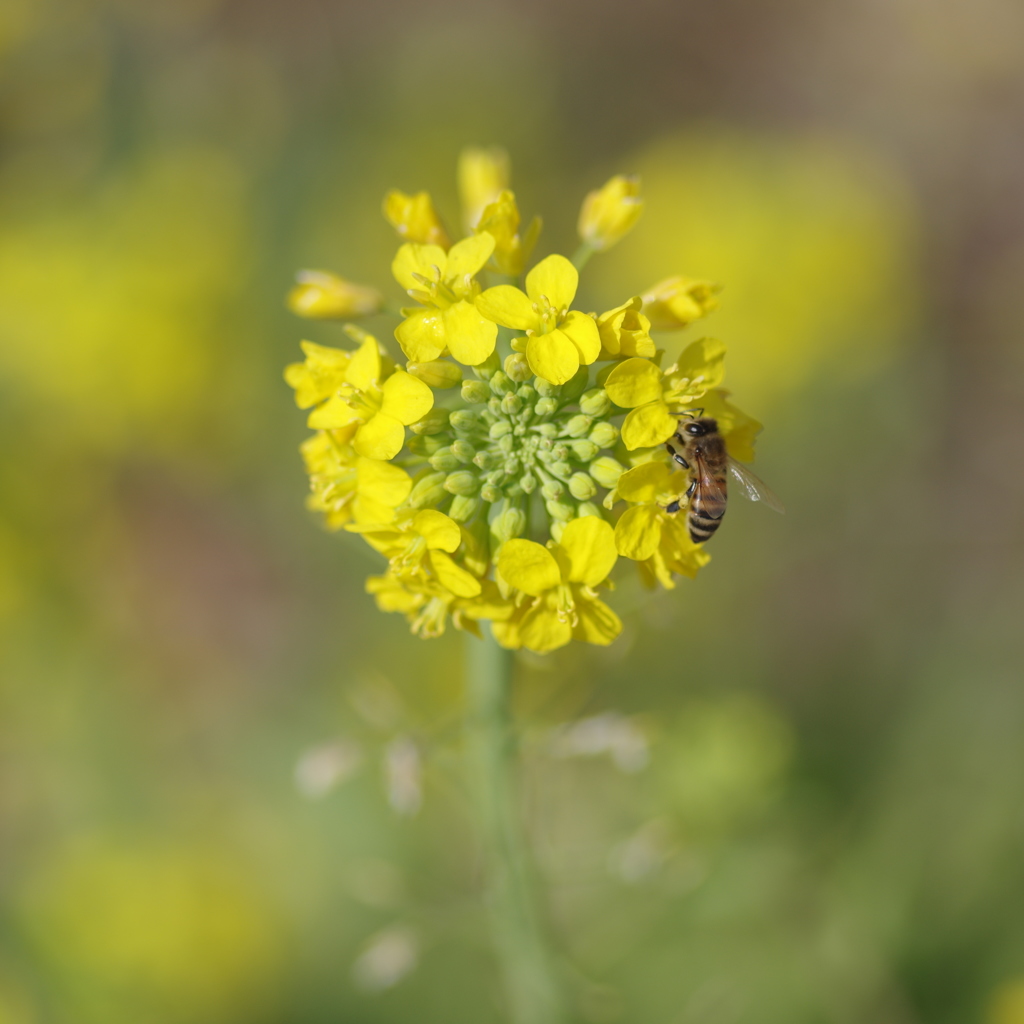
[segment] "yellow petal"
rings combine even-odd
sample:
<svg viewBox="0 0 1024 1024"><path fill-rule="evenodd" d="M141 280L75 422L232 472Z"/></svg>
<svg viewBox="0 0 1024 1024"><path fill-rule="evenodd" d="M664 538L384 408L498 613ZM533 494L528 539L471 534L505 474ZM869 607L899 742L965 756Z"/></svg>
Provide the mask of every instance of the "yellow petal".
<svg viewBox="0 0 1024 1024"><path fill-rule="evenodd" d="M572 628L568 621L559 618L555 612L541 603L526 612L519 626L519 637L524 646L537 653L546 653L566 645L572 640Z"/></svg>
<svg viewBox="0 0 1024 1024"><path fill-rule="evenodd" d="M475 577L459 566L444 552L436 550L431 550L428 556L431 567L439 582L453 594L459 597L470 598L480 595L481 589L480 583Z"/></svg>
<svg viewBox="0 0 1024 1024"><path fill-rule="evenodd" d="M533 267L526 277L526 293L533 302L541 302L545 297L549 304L559 309L568 309L576 295L579 277L577 270L569 260L557 253L549 256Z"/></svg>
<svg viewBox="0 0 1024 1024"><path fill-rule="evenodd" d="M292 311L304 317L319 319L333 319L372 314L380 309L384 297L375 289L350 282L330 272L314 270L302 270L297 275L298 283L289 294L287 304Z"/></svg>
<svg viewBox="0 0 1024 1024"><path fill-rule="evenodd" d="M652 504L645 504L629 508L619 520L614 531L616 548L620 554L634 560L645 560L653 556L659 545L661 534L661 520L664 514L658 507Z"/></svg>
<svg viewBox="0 0 1024 1024"><path fill-rule="evenodd" d="M660 400L631 410L627 415L622 427L621 438L628 450L646 447L651 447L664 443L674 434L678 427L678 418L670 413L665 405Z"/></svg>
<svg viewBox="0 0 1024 1024"><path fill-rule="evenodd" d="M475 276L488 261L494 249L494 238L488 234L484 233L464 239L453 246L449 252L444 274L445 280L452 282L457 292L461 289L468 290L468 280Z"/></svg>
<svg viewBox="0 0 1024 1024"><path fill-rule="evenodd" d="M392 263L392 272L396 280L407 290L413 289L420 290L424 285L415 278L415 273L432 281L438 280L439 272L443 272L446 266L447 258L445 251L440 246L408 243L400 247Z"/></svg>
<svg viewBox="0 0 1024 1024"><path fill-rule="evenodd" d="M397 369L381 386L383 397L381 412L394 418L404 425L413 423L425 416L433 406L433 393L428 385L401 369Z"/></svg>
<svg viewBox="0 0 1024 1024"><path fill-rule="evenodd" d="M443 312L444 329L448 348L453 358L464 365L475 366L485 361L494 350L498 328L494 322L484 317L472 303L460 300Z"/></svg>
<svg viewBox="0 0 1024 1024"><path fill-rule="evenodd" d="M614 367L605 382L605 389L613 402L623 408L632 408L661 399L662 393L662 371L650 360L633 357L625 360Z"/></svg>
<svg viewBox="0 0 1024 1024"><path fill-rule="evenodd" d="M583 203L578 220L578 229L581 239L597 251L604 251L620 240L635 224L643 210L639 179L631 176L618 175L609 180L603 187L588 194Z"/></svg>
<svg viewBox="0 0 1024 1024"><path fill-rule="evenodd" d="M391 508L397 507L410 493L412 486L412 480L404 470L388 462L361 457L356 460L357 489L361 498L369 499Z"/></svg>
<svg viewBox="0 0 1024 1024"><path fill-rule="evenodd" d="M596 586L608 577L618 558L613 529L605 520L595 516L588 516L570 521L563 531L559 546L568 559L568 581L583 583L588 586Z"/></svg>
<svg viewBox="0 0 1024 1024"><path fill-rule="evenodd" d="M618 497L634 503L655 501L656 497L670 489L673 472L666 463L659 461L650 461L635 467L623 473L619 478L617 484Z"/></svg>
<svg viewBox="0 0 1024 1024"><path fill-rule="evenodd" d="M500 576L510 585L530 595L537 596L560 583L561 573L553 555L543 546L535 542L515 537L503 544L498 554L497 569Z"/></svg>
<svg viewBox="0 0 1024 1024"><path fill-rule="evenodd" d="M527 358L532 372L553 384L560 385L571 379L579 368L579 352L575 345L561 332L557 331L548 334L531 337L527 344Z"/></svg>
<svg viewBox="0 0 1024 1024"><path fill-rule="evenodd" d="M412 529L425 539L429 549L436 549L451 553L457 550L461 542L461 531L459 526L453 519L437 510L425 509L417 513L412 521Z"/></svg>
<svg viewBox="0 0 1024 1024"><path fill-rule="evenodd" d="M573 639L604 646L609 644L617 638L622 629L622 622L612 609L603 602L597 599L578 598L576 603L577 623L573 630Z"/></svg>
<svg viewBox="0 0 1024 1024"><path fill-rule="evenodd" d="M446 233L435 210L430 196L426 191L410 195L392 189L385 197L383 205L384 216L395 228L400 236L408 242L438 245L445 248L450 244Z"/></svg>
<svg viewBox="0 0 1024 1024"><path fill-rule="evenodd" d="M508 185L510 177L510 162L507 152L499 147L466 147L459 155L457 175L459 192L464 214L464 219L467 229L475 228L485 207L494 202L498 196Z"/></svg>
<svg viewBox="0 0 1024 1024"><path fill-rule="evenodd" d="M426 362L437 359L445 349L446 337L442 312L438 309L430 308L415 311L396 328L394 334L408 359L414 362Z"/></svg>
<svg viewBox="0 0 1024 1024"><path fill-rule="evenodd" d="M381 359L378 342L373 336L368 335L357 350L353 353L346 372L346 378L349 383L362 390L367 391L375 386L381 375Z"/></svg>
<svg viewBox="0 0 1024 1024"><path fill-rule="evenodd" d="M709 338L704 338L690 344L682 353L671 376L674 378L678 376L684 377L706 389L719 385L724 377L724 356L727 348L720 340Z"/></svg>
<svg viewBox="0 0 1024 1024"><path fill-rule="evenodd" d="M599 356L601 349L601 339L597 324L593 317L579 311L570 311L568 315L559 326L559 330L567 336L576 347L579 353L580 363L586 365L593 363Z"/></svg>
<svg viewBox="0 0 1024 1024"><path fill-rule="evenodd" d="M361 425L356 432L352 444L358 454L371 459L390 460L396 456L404 444L405 433L403 425L392 416L377 412L367 423Z"/></svg>
<svg viewBox="0 0 1024 1024"><path fill-rule="evenodd" d="M476 300L477 309L488 319L498 324L518 330L536 329L541 325L538 313L534 310L532 300L519 289L510 285L500 285L484 291Z"/></svg>
<svg viewBox="0 0 1024 1024"><path fill-rule="evenodd" d="M312 429L334 429L345 426L357 420L358 416L347 403L338 397L334 397L312 411L307 419L307 425Z"/></svg>

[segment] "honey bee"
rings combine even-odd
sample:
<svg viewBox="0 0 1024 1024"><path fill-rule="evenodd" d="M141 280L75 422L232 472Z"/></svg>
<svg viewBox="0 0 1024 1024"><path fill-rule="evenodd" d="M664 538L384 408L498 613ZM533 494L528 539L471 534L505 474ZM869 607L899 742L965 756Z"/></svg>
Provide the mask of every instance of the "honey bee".
<svg viewBox="0 0 1024 1024"><path fill-rule="evenodd" d="M778 497L749 469L729 456L716 420L702 415L703 409L700 416L680 421L678 430L666 447L675 462L689 472L689 485L684 495L670 503L666 509L670 514L680 511L686 500L687 525L691 539L697 544L709 540L719 528L727 508L728 476L730 472L742 486L742 491L751 501L761 501L777 512L784 513L785 509ZM672 441L680 442L682 450L677 450Z"/></svg>

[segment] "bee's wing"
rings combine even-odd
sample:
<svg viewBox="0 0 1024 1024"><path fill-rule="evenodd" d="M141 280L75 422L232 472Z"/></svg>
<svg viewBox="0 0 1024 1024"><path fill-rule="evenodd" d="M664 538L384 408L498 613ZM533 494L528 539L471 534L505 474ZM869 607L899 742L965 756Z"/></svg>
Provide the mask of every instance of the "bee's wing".
<svg viewBox="0 0 1024 1024"><path fill-rule="evenodd" d="M693 459L693 467L695 486L695 496L699 496L705 507L706 514L713 519L720 519L725 514L727 497L724 489L718 482L699 453L695 453Z"/></svg>
<svg viewBox="0 0 1024 1024"><path fill-rule="evenodd" d="M775 493L746 466L729 456L728 461L730 470L742 487L745 494L750 500L756 502L761 501L770 508L779 513L785 513L785 507Z"/></svg>

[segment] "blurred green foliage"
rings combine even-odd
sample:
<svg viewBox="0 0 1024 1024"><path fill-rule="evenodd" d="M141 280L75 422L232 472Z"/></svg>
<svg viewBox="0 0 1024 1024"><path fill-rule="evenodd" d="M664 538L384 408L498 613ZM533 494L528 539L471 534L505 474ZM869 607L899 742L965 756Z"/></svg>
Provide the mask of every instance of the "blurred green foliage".
<svg viewBox="0 0 1024 1024"><path fill-rule="evenodd" d="M1022 457L1018 295L1024 247L1018 122L1024 78L1014 4L988 0L966 22L954 3L923 13L907 0L885 13L857 3L835 18L800 4L636 5L624 23L615 5L354 5L88 0L7 0L0 8L0 632L1 1024L500 1020L459 756L461 638L416 642L360 593L368 557L306 517L296 445L305 430L279 374L302 336L337 343L334 327L291 320L282 301L297 266L324 266L397 293L385 272L395 243L378 214L385 188L430 188L454 212L454 155L466 141L509 145L523 213L554 208L536 255L569 245L580 196L619 169L644 175L649 211L631 238L587 268L584 299L608 309L611 280L640 289L676 271L723 281L723 305L706 326L730 345L730 387L766 425L757 463L792 511L781 522L737 506L701 581L652 601L635 585L619 591L628 627L613 649L520 660L518 688L527 815L583 1020L756 1024L1022 1024L1024 972L1024 694L1021 687L1021 487L1010 470Z"/></svg>

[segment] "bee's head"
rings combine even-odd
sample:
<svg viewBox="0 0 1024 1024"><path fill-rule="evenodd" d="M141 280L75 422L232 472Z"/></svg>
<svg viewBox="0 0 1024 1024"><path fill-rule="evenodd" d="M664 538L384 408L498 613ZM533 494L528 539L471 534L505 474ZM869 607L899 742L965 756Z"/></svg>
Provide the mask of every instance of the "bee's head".
<svg viewBox="0 0 1024 1024"><path fill-rule="evenodd" d="M682 422L680 431L684 436L697 437L705 436L709 434L716 433L718 429L716 420L709 417L701 417Z"/></svg>

